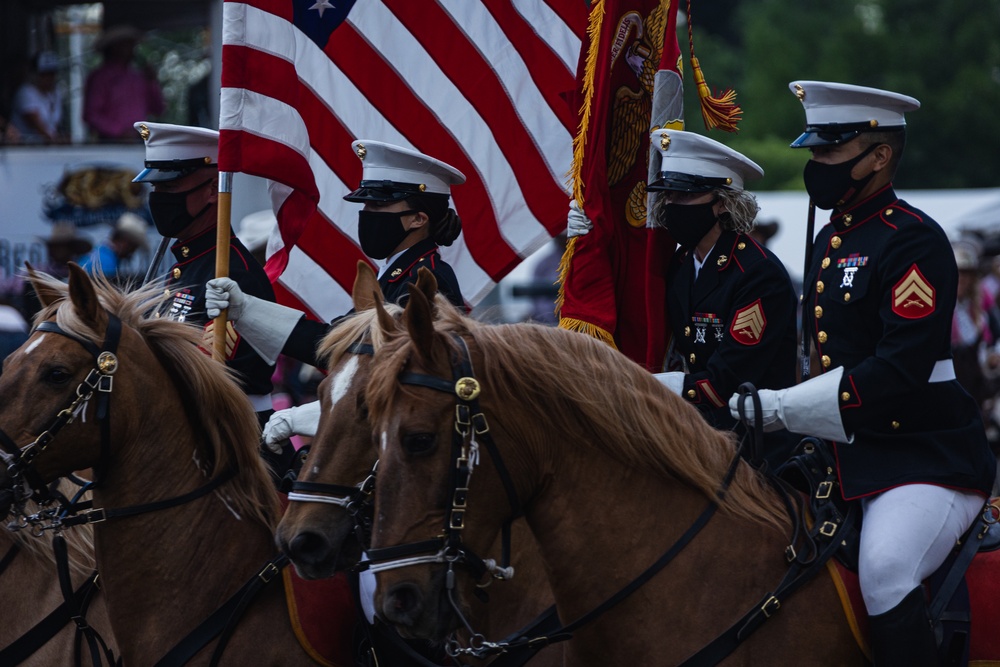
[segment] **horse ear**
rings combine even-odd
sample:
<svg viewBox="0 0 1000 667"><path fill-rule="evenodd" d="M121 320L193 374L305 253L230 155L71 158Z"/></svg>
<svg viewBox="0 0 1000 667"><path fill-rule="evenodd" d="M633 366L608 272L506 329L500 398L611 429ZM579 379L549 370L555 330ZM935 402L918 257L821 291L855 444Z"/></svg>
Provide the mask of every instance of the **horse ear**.
<svg viewBox="0 0 1000 667"><path fill-rule="evenodd" d="M438 290L438 284L436 278L432 272L425 267L420 267L418 270L416 285L419 290L426 296L430 304L434 305L434 297Z"/></svg>
<svg viewBox="0 0 1000 667"><path fill-rule="evenodd" d="M367 262L359 260L357 266L357 272L352 291L352 300L356 311L362 311L374 308L376 303L382 303L384 299L374 271Z"/></svg>
<svg viewBox="0 0 1000 667"><path fill-rule="evenodd" d="M378 298L374 292L371 297L371 301L376 311L378 325L384 335L389 336L398 330L398 324L386 310L384 306L384 300ZM377 294L381 296L381 291L378 289Z"/></svg>
<svg viewBox="0 0 1000 667"><path fill-rule="evenodd" d="M411 284L409 288L409 298L404 313L408 332L413 342L417 355L427 361L431 361L433 356L433 347L435 338L433 305L431 301L417 285Z"/></svg>
<svg viewBox="0 0 1000 667"><path fill-rule="evenodd" d="M24 262L27 270L29 279L41 305L45 307L63 297L63 293L39 281L40 275L28 262Z"/></svg>
<svg viewBox="0 0 1000 667"><path fill-rule="evenodd" d="M102 311L93 283L90 277L80 266L73 262L69 262L69 295L75 309L84 322L96 328L99 323L99 315Z"/></svg>

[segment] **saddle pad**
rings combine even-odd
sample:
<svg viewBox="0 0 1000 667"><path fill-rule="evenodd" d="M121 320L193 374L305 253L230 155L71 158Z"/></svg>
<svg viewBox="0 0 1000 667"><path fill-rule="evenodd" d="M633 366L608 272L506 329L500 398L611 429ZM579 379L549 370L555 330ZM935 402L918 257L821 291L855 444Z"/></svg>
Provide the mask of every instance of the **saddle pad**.
<svg viewBox="0 0 1000 667"><path fill-rule="evenodd" d="M965 579L970 597L971 615L969 667L1000 667L1000 634L995 630L1000 617L1000 572L1000 551L978 552L966 572ZM868 642L869 625L867 613L860 590L857 573L851 571L832 559L826 565L838 591L847 620L859 646L870 659L870 648Z"/></svg>
<svg viewBox="0 0 1000 667"><path fill-rule="evenodd" d="M283 571L285 590L290 620L300 644L313 660L325 667L349 667L354 664L353 655L353 643L358 615L355 609L349 583L345 574L339 573L332 578L317 580L303 580L295 572L293 566L289 565Z"/></svg>

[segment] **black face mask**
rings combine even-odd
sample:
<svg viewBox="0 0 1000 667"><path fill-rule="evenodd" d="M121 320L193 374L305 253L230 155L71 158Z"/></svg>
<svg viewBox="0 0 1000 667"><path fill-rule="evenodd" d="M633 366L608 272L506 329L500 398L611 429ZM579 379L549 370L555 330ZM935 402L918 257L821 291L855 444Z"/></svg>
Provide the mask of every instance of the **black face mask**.
<svg viewBox="0 0 1000 667"><path fill-rule="evenodd" d="M713 209L717 199L713 199L711 202L691 205L669 204L664 207L663 223L674 239L683 249L688 250L694 248L716 223L719 219Z"/></svg>
<svg viewBox="0 0 1000 667"><path fill-rule="evenodd" d="M215 179L211 178L184 192L150 192L149 197L149 209L156 229L163 237L174 238L210 207L212 203L208 203L193 216L187 211L187 198L189 194L203 187Z"/></svg>
<svg viewBox="0 0 1000 667"><path fill-rule="evenodd" d="M836 164L825 164L811 159L806 164L803 177L806 189L814 204L821 209L829 210L848 201L861 191L874 176L874 171L861 179L853 179L851 175L852 168L880 144L872 144L856 157Z"/></svg>
<svg viewBox="0 0 1000 667"><path fill-rule="evenodd" d="M402 216L418 213L415 209L396 212L372 211L361 210L359 214L358 235L362 251L369 257L373 259L385 259L392 253L415 228L405 229L402 222Z"/></svg>

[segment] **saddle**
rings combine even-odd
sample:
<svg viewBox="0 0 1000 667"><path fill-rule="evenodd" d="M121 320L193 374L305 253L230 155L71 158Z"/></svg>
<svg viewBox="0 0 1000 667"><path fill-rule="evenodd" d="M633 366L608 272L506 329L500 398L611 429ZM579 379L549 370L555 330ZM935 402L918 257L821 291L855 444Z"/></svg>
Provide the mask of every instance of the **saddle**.
<svg viewBox="0 0 1000 667"><path fill-rule="evenodd" d="M990 529L991 524L980 518L970 528L945 562L924 584L930 601L930 610L940 649L940 664L955 667L994 661L1000 658L1000 637L988 624L1000 614L1000 582L994 574L1000 566L1000 529ZM827 567L838 590L845 613L859 646L868 654L868 617L860 591L857 573L861 519L860 512L851 512L851 503L842 499L832 454L825 442L815 438L805 438L799 443L793 456L775 472L777 477L809 498L809 510L821 534L827 521L834 525L842 542ZM1000 518L1000 499L993 499L990 504L997 509L994 516Z"/></svg>

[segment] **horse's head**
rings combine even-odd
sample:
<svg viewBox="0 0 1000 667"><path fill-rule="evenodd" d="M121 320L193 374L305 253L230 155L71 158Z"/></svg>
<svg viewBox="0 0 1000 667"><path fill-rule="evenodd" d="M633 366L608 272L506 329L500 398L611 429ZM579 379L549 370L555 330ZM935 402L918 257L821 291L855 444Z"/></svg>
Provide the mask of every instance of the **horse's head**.
<svg viewBox="0 0 1000 667"><path fill-rule="evenodd" d="M390 337L401 334L402 308L393 304L385 305L375 275L366 263L360 262L353 292L355 313L337 325L320 344L320 354L328 360L328 375L321 383L318 390L321 412L319 426L310 446L308 457L290 496L291 503L278 527L276 538L279 547L288 554L303 578L322 578L355 565L368 545L359 543L359 534L367 534L370 527L374 469L378 455L373 443L365 393L372 357ZM430 272L420 276L416 287L431 299L438 288Z"/></svg>
<svg viewBox="0 0 1000 667"><path fill-rule="evenodd" d="M49 276L31 271L30 278L44 308L36 319L36 326L28 340L5 360L0 382L0 403L4 406L0 426L7 438L3 438L4 459L9 463L20 457L19 467L29 468L44 482L99 464L102 451L100 406L114 384L135 371L120 368L117 351L132 335L105 308L90 277L75 264L71 264L68 288ZM33 449L30 461L17 450L28 445Z"/></svg>
<svg viewBox="0 0 1000 667"><path fill-rule="evenodd" d="M403 316L408 334L388 344L373 362L368 388L370 416L380 454L371 555L378 582L375 609L404 635L438 641L461 624L459 614L466 614L473 586L489 579L482 563L504 520L510 517L515 500L509 496L496 469L497 461L477 467L495 457L483 451L486 423L477 405L478 386L470 363L478 359L474 344L470 340L471 360L461 337L469 320L453 314L438 323L429 298L413 288ZM472 470L472 491L466 491Z"/></svg>

